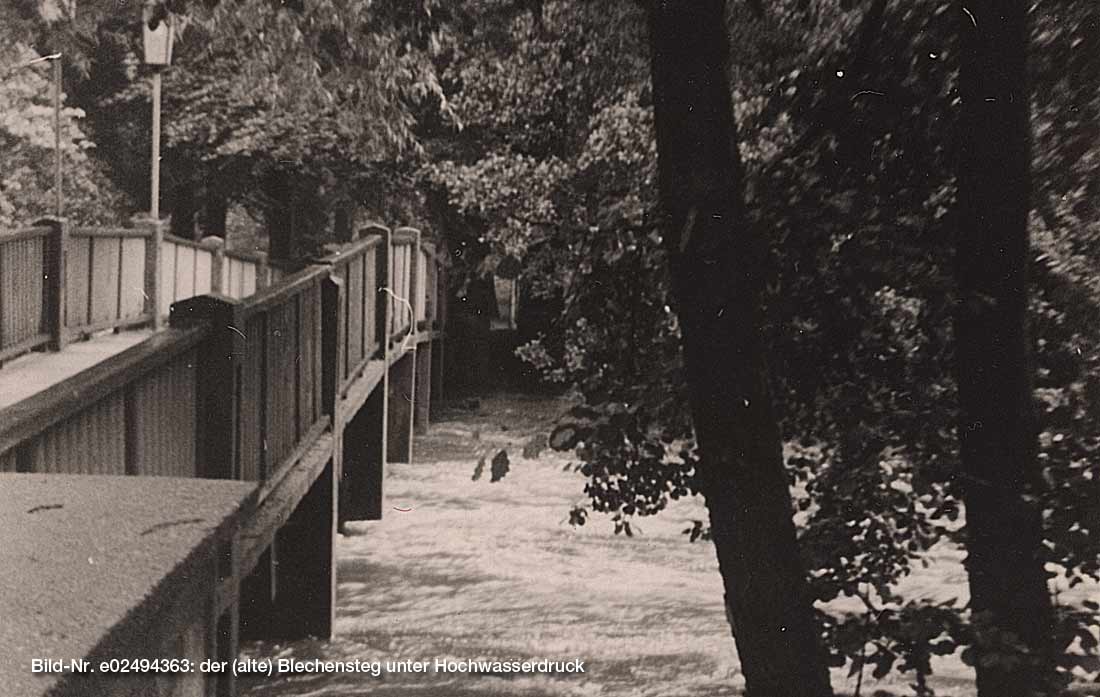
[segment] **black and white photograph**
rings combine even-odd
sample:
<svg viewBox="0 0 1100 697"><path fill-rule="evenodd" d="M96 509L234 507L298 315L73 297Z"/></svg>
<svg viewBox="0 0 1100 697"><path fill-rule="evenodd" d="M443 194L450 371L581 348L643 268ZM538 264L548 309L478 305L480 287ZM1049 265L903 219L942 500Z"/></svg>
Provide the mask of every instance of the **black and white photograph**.
<svg viewBox="0 0 1100 697"><path fill-rule="evenodd" d="M0 0L0 697L1100 697L1100 3L1063 0Z"/></svg>

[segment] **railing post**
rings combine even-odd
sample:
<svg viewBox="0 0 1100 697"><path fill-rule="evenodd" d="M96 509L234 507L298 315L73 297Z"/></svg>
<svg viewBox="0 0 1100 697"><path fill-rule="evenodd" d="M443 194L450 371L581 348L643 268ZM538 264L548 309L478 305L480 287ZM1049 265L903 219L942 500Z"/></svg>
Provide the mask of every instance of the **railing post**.
<svg viewBox="0 0 1100 697"><path fill-rule="evenodd" d="M225 260L225 247L224 240L218 237L210 237L202 238L201 242L202 246L209 250L212 256L210 288L210 292L214 294L224 294L228 295L223 287L223 280Z"/></svg>
<svg viewBox="0 0 1100 697"><path fill-rule="evenodd" d="M388 367L389 339L392 332L392 287L393 283L392 274L392 232L387 228L382 227L376 231L382 238L381 244L377 247L376 258L376 300L378 304L376 311L376 329L383 353L383 357Z"/></svg>
<svg viewBox="0 0 1100 697"><path fill-rule="evenodd" d="M413 441L416 359L415 340L411 349L406 348L404 335L394 361L389 368L387 431L387 461L411 464L413 455ZM415 233L412 251L409 256L409 264L403 267L403 273L409 276L409 289L406 296L401 296L403 283L392 290L400 298L396 305L395 316L400 317L411 308L410 325L408 329L415 336L416 327L415 304L417 259L419 252L419 232L409 228L398 228L394 233L409 232ZM398 282L391 274L391 286Z"/></svg>
<svg viewBox="0 0 1100 697"><path fill-rule="evenodd" d="M48 217L35 222L35 226L47 226L51 228L45 247L45 266L43 270L45 285L45 303L46 331L50 336L49 350L60 351L67 342L67 333L65 325L67 292L66 281L66 265L69 231L69 224L67 220L54 217Z"/></svg>
<svg viewBox="0 0 1100 697"><path fill-rule="evenodd" d="M414 338L414 349L415 347L415 337L418 331L418 309L421 299L420 294L422 290L419 286L420 247L421 235L420 231L416 229L408 229L415 234L414 242L410 256L410 265L408 271L410 277L408 302L411 314L410 321L410 330Z"/></svg>
<svg viewBox="0 0 1100 697"><path fill-rule="evenodd" d="M257 261L256 264L256 292L271 285L269 260L267 254L263 252L256 252Z"/></svg>
<svg viewBox="0 0 1100 697"><path fill-rule="evenodd" d="M143 312L150 317L150 324L154 330L159 329L163 323L160 310L161 300L161 257L163 245L165 222L158 220L154 220L146 215L132 217L132 224L137 228L148 230L148 235L145 239L145 262L143 286L144 294Z"/></svg>
<svg viewBox="0 0 1100 697"><path fill-rule="evenodd" d="M343 279L329 274L322 282L322 412L331 417L335 429L338 423L337 415L340 398L340 372L339 367L343 361L345 321L343 317L345 288Z"/></svg>
<svg viewBox="0 0 1100 697"><path fill-rule="evenodd" d="M238 457L240 392L241 372L239 358L245 352L239 301L219 296L206 295L191 298L172 304L170 322L172 327L186 328L205 323L212 324L211 334L198 348L196 371L197 440L196 451L200 463L199 476L206 478L240 479Z"/></svg>

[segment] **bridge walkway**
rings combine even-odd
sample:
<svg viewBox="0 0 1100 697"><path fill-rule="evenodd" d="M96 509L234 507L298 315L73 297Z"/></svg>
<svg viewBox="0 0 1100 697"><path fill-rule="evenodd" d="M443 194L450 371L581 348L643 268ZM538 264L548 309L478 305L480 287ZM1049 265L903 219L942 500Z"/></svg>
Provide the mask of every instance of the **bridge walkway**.
<svg viewBox="0 0 1100 697"><path fill-rule="evenodd" d="M412 461L414 436L427 428L430 401L440 397L446 302L445 255L415 229L370 225L358 240L295 270L270 272L261 284L259 260L251 266L220 251L164 237L159 224L110 231L69 229L61 220L0 237L0 370L0 388L11 388L0 408L0 514L17 544L3 546L0 560L21 592L0 594L0 616L15 618L9 629L28 646L48 646L51 631L89 602L93 631L67 659L184 658L233 662L240 638L281 639L331 635L335 600L334 539L339 521L377 519L383 514L387 463ZM31 694L234 695L237 681L231 671L194 676L164 675L139 688L122 674L111 677L65 672L40 675ZM35 550L59 547L70 555L76 550L115 550L111 565L86 578L71 560L43 565ZM112 480L124 496L146 496L152 508L120 505L93 512L84 503ZM209 515L187 502L195 480L205 480L225 506ZM193 525L197 533L171 554L161 554L156 530ZM33 668L15 654L0 663L0 684ZM99 588L125 589L125 609L94 603ZM66 602L40 591L68 568ZM72 537L36 543L42 536ZM93 577L97 588L78 589Z"/></svg>

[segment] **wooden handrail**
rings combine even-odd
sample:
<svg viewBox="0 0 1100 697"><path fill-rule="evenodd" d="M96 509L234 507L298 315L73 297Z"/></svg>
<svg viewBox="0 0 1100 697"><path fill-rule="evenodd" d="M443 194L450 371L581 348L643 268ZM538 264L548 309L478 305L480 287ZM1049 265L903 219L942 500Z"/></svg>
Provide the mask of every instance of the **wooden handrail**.
<svg viewBox="0 0 1100 697"><path fill-rule="evenodd" d="M151 236L150 230L135 227L128 228L118 227L73 227L70 231L70 236L84 238L92 237L109 238L147 238ZM173 241L179 241L179 238L173 238ZM169 237L165 235L166 240Z"/></svg>
<svg viewBox="0 0 1100 697"><path fill-rule="evenodd" d="M7 233L0 233L0 245L32 238L43 237L47 236L51 232L51 227L47 226L32 226L34 227L23 228Z"/></svg>
<svg viewBox="0 0 1100 697"><path fill-rule="evenodd" d="M200 325L188 329L168 331L155 334L148 339L28 398L0 410L0 453L5 453L72 416L81 412L108 395L137 380L202 342L210 333L210 326Z"/></svg>
<svg viewBox="0 0 1100 697"><path fill-rule="evenodd" d="M311 286L327 275L329 271L327 267L319 265L311 265L281 280L278 285L269 287L256 293L243 301L241 307L242 316L245 318L274 306L284 303L287 299L299 293L306 288Z"/></svg>

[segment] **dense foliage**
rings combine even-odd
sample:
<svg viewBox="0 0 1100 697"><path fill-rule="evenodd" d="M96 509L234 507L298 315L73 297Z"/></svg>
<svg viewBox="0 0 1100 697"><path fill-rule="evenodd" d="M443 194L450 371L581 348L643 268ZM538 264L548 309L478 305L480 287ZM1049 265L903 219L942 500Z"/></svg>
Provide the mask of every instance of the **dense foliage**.
<svg viewBox="0 0 1100 697"><path fill-rule="evenodd" d="M6 43L0 38L0 69L4 74L0 87L0 156L5 165L0 177L0 227L9 229L29 224L42 216L55 214L55 118L53 106L52 65L23 43ZM90 154L95 146L83 129L84 111L68 105L63 95L61 115L61 139L63 214L75 223L117 223L125 213L125 200L105 175L101 164Z"/></svg>
<svg viewBox="0 0 1100 697"><path fill-rule="evenodd" d="M955 292L952 276L953 134L957 107L955 13L946 2L874 2L859 6L823 0L771 3L761 15L736 4L731 18L732 80L754 232L769 241L767 312L774 386L788 447L788 462L803 521L801 542L835 660L882 674L894 669L914 672L918 691L926 691L931 658L974 644L1002 646L997 660L1013 660L1013 638L993 635L959 603L939 604L897 597L898 583L937 546L958 541L960 508L954 472L958 456L950 321ZM659 512L670 500L693 492L694 454L678 357L678 328L669 302L664 259L654 227L655 163L642 13L635 5L544 2L507 14L504 3L489 3L451 66L452 103L467 128L461 147L430 175L491 246L480 272L507 256L522 255L526 293L559 298L564 310L542 337L519 351L550 380L576 387L583 400L553 433L552 444L577 451L593 510L611 514L618 530L631 534L630 519ZM1050 567L1072 585L1097 576L1098 469L1094 333L1097 292L1088 270L1096 252L1095 163L1099 144L1094 117L1097 52L1089 50L1098 20L1090 11L1041 2L1034 7L1035 118L1036 207L1033 321L1042 422L1041 457L1048 488L1044 506ZM1062 607L1065 675L1095 647L1096 607ZM582 525L589 512L580 507L571 518Z"/></svg>

